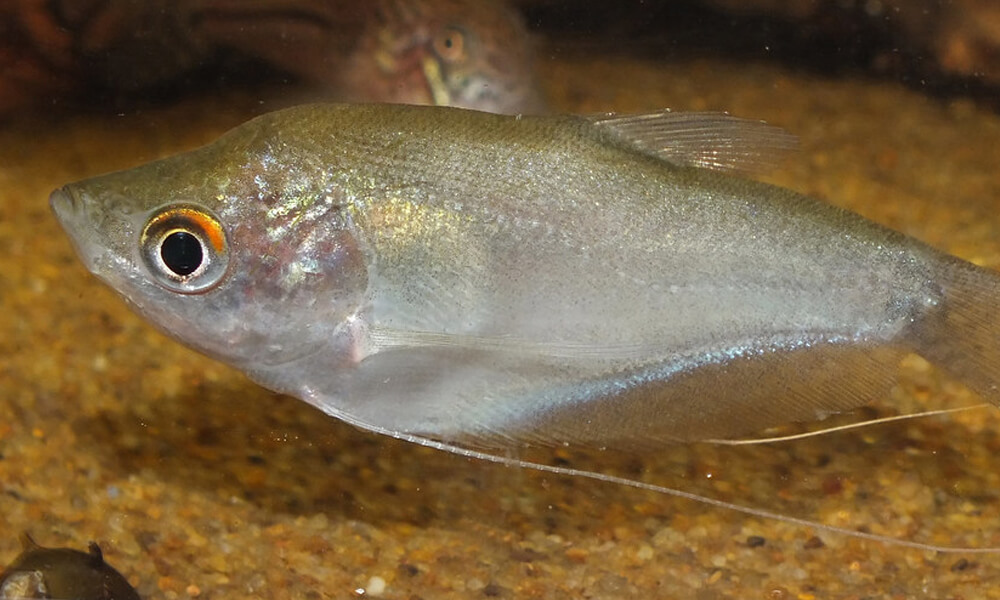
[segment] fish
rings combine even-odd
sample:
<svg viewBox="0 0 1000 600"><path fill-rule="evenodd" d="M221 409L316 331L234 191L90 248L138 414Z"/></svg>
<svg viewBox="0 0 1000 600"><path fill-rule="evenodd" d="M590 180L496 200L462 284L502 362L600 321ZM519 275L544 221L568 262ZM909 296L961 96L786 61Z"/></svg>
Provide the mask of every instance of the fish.
<svg viewBox="0 0 1000 600"><path fill-rule="evenodd" d="M139 600L140 596L122 575L105 561L99 545L94 542L89 543L87 552L66 548L46 548L39 545L26 533L20 536L23 550L0 575L0 598L22 599L69 598L84 600Z"/></svg>
<svg viewBox="0 0 1000 600"><path fill-rule="evenodd" d="M423 0L419 2L381 2L378 16L362 35L345 68L342 87L356 95L345 100L358 101L364 96L380 98L387 102L452 106L508 114L544 112L546 108L534 67L534 43L520 14L500 2L492 0Z"/></svg>
<svg viewBox="0 0 1000 600"><path fill-rule="evenodd" d="M521 14L498 0L381 0L363 3L336 0L196 0L180 3L164 0L55 0L51 2L11 1L0 6L0 117L44 100L66 102L97 96L102 105L171 96L177 90L204 83L205 75L259 79L262 64L311 88L300 92L329 100L439 104L510 113L543 111L545 106L534 69L534 44Z"/></svg>
<svg viewBox="0 0 1000 600"><path fill-rule="evenodd" d="M512 114L544 112L545 104L534 68L534 42L520 13L498 0L380 0L363 4L309 0L204 0L189 7L187 17L196 38L216 47L233 49L261 59L322 89L327 100L443 105Z"/></svg>
<svg viewBox="0 0 1000 600"><path fill-rule="evenodd" d="M586 447L646 451L670 444L730 438L779 424L823 419L887 395L902 359L916 352L995 405L1000 403L1000 276L838 207L743 175L758 170L792 145L793 136L763 123L717 114L660 111L641 115L509 116L453 108L392 105L317 104L294 107L250 120L201 149L64 186L50 195L51 207L85 265L146 319L176 340L244 372L263 387L293 396L361 429L488 459L529 445Z"/></svg>

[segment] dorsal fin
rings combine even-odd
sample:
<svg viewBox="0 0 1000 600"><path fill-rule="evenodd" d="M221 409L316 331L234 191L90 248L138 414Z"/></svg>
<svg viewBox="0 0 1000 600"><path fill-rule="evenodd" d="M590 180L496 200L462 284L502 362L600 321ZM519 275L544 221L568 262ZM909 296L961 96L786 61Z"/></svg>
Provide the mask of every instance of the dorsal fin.
<svg viewBox="0 0 1000 600"><path fill-rule="evenodd" d="M781 128L769 125L761 121L743 119L716 112L674 112L667 111L630 115L609 114L585 117L599 128L642 152L659 158L679 166L692 166L722 171L758 174L766 172L777 166L786 154L797 148L797 138Z"/></svg>

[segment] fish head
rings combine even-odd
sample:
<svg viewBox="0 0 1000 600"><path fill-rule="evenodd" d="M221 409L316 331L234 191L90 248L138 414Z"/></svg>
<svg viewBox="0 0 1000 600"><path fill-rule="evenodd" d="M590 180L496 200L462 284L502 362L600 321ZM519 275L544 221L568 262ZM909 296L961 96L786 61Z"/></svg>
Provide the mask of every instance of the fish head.
<svg viewBox="0 0 1000 600"><path fill-rule="evenodd" d="M360 309L367 278L365 259L350 229L343 196L333 183L309 175L278 137L256 136L257 128L240 128L202 149L68 185L52 193L50 205L88 269L118 292L137 312L171 336L201 352L242 368L284 364L321 351L340 357L342 349L329 349Z"/></svg>
<svg viewBox="0 0 1000 600"><path fill-rule="evenodd" d="M520 15L500 3L481 0L424 0L416 2L388 1L380 5L379 18L362 36L345 72L346 87L380 101L413 104L435 104L503 113L540 112L543 106L534 73L532 41Z"/></svg>

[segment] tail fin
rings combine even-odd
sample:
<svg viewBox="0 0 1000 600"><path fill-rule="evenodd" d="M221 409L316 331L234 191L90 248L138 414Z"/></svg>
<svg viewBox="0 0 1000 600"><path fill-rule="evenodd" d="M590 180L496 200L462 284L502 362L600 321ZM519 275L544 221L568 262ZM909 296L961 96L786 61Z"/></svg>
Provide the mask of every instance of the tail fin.
<svg viewBox="0 0 1000 600"><path fill-rule="evenodd" d="M914 325L909 334L909 341L915 351L959 380L992 404L1000 406L1000 274L951 258L940 267L939 278L943 292L943 299L938 306Z"/></svg>

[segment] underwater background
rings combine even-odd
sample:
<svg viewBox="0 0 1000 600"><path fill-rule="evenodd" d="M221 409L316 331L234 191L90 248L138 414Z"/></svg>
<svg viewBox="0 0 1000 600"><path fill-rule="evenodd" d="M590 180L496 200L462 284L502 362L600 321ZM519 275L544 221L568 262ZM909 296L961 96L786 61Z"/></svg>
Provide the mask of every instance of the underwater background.
<svg viewBox="0 0 1000 600"><path fill-rule="evenodd" d="M5 7L6 45L0 51L1 74L40 73L0 80L0 191L0 564L15 559L22 530L44 545L85 548L90 539L145 598L712 598L1000 597L1000 555L936 553L842 536L629 488L483 463L359 431L291 398L276 395L157 333L84 269L48 209L48 193L64 183L197 147L254 115L299 101L321 98L328 90L240 46L197 56L190 74L170 74L149 87L122 89L120 75L94 83L95 57L116 51L115 44L69 47L53 58L53 42ZM535 84L550 112L710 110L767 121L799 136L800 149L765 179L849 209L982 266L1000 268L1000 119L997 114L998 44L989 3L953 2L948 12L912 19L905 11L944 10L939 3L716 2L694 3L526 3L516 6L533 38ZM908 540L951 546L1000 547L1000 439L996 409L983 409L767 446L729 447L699 444L634 455L537 449L522 458L626 476L801 518ZM915 356L904 361L892 393L852 419L977 403L977 397ZM321 11L329 23L351 3L332 2ZM313 14L301 7L274 13L279 20ZM79 75L79 82L45 69L50 62ZM71 31L66 0L57 26ZM112 10L114 2L82 2L94 10ZM197 45L181 35L167 44Z"/></svg>

